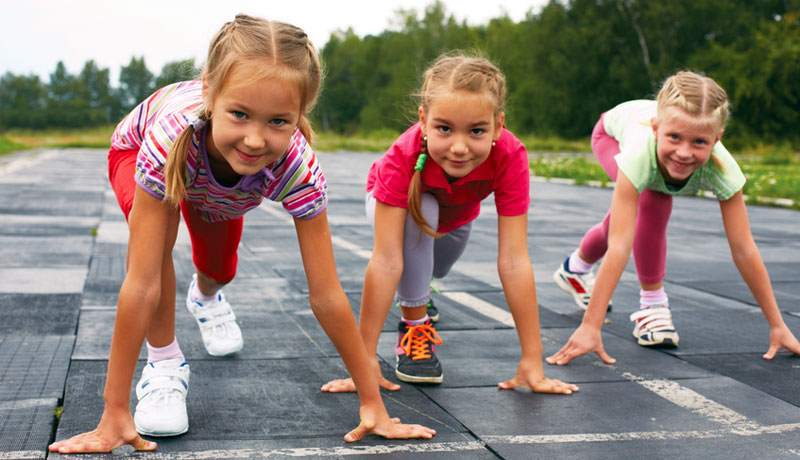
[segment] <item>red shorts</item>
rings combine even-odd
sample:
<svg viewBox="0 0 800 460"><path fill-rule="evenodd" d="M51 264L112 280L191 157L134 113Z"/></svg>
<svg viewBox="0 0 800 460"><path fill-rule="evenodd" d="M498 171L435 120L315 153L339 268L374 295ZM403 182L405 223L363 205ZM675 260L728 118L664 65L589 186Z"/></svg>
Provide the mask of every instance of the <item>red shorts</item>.
<svg viewBox="0 0 800 460"><path fill-rule="evenodd" d="M191 238L193 262L198 271L221 284L227 283L235 277L238 260L237 251L243 228L243 218L211 223L202 219L192 205L184 200L181 204L181 211ZM108 156L108 176L119 205L127 220L133 205L134 196L137 185L134 178L137 154L136 150L120 150L110 149Z"/></svg>

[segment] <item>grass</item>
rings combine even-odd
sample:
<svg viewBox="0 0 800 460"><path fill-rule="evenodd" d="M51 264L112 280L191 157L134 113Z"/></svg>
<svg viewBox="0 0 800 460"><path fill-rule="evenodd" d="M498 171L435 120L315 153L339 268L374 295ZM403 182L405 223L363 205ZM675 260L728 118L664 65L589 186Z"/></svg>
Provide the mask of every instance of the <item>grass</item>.
<svg viewBox="0 0 800 460"><path fill-rule="evenodd" d="M0 134L0 154L23 150L39 148L108 148L114 127L113 124L99 127L75 130L50 129L46 130L10 130Z"/></svg>
<svg viewBox="0 0 800 460"><path fill-rule="evenodd" d="M746 149L742 155L737 155L737 161L748 179L743 190L749 201L755 203L762 199L789 199L794 201L793 208L800 209L800 152L796 152L785 146L767 149L761 145L754 149ZM591 181L598 181L606 185L610 183L609 179L595 159L587 155L577 156L551 155L534 155L531 165L534 174L541 177L574 179L578 184L585 184Z"/></svg>
<svg viewBox="0 0 800 460"><path fill-rule="evenodd" d="M800 210L800 152L787 145L760 144L742 150L736 158L748 179L743 192L754 202L758 197L794 199L794 207ZM571 140L554 137L520 136L530 152L537 152L531 163L534 173L541 177L553 177L574 179L580 185L594 180L608 185L609 179L591 155L559 155L551 152L590 152L588 140ZM0 134L0 154L16 151L37 148L107 148L114 125L78 130L10 130ZM314 143L316 150L328 152L345 151L368 152L385 152L400 133L390 130L380 130L375 132L346 135L328 132L317 132Z"/></svg>

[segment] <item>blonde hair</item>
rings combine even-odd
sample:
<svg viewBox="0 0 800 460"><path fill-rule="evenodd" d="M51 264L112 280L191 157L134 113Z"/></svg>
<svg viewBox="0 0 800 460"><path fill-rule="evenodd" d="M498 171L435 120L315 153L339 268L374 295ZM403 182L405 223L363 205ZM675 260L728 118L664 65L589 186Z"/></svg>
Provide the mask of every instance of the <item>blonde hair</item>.
<svg viewBox="0 0 800 460"><path fill-rule="evenodd" d="M269 77L287 78L299 84L301 100L298 128L310 143L313 139L313 131L307 115L313 108L318 97L322 79L322 69L317 50L303 30L290 24L239 14L235 19L224 24L211 41L202 75L208 89L205 102L213 101L229 81L233 70L245 63L259 62L264 63L245 81L236 81L237 85L250 83ZM190 125L180 134L171 147L165 169L166 190L165 199L176 206L184 198L186 185L185 170L189 150L196 128ZM211 115L205 104L198 115L201 120L209 120Z"/></svg>
<svg viewBox="0 0 800 460"><path fill-rule="evenodd" d="M691 71L680 71L666 79L656 98L657 104L657 119L662 120L668 108L675 107L680 109L689 115L705 121L709 126L718 131L723 129L730 115L730 106L726 91L714 80L699 73ZM711 159L714 165L720 169L724 169L724 163L712 152Z"/></svg>
<svg viewBox="0 0 800 460"><path fill-rule="evenodd" d="M506 96L506 84L504 75L494 64L487 59L479 56L472 56L458 52L440 55L435 61L424 73L421 87L418 96L423 110L427 112L435 99L439 96L449 94L455 91L466 91L472 93L483 93L490 97L494 103L494 109L495 120L504 109ZM444 235L438 232L425 220L421 210L421 170L415 170L408 190L408 211L415 222L423 232L436 238ZM427 154L427 140L423 138L421 154Z"/></svg>

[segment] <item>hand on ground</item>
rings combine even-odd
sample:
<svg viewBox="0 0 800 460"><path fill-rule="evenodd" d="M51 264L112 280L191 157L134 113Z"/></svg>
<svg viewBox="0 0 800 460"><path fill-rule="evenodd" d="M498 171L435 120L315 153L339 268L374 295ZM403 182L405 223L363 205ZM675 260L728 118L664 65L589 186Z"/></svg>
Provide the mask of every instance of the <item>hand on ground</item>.
<svg viewBox="0 0 800 460"><path fill-rule="evenodd" d="M770 345L768 351L763 356L763 358L769 360L773 359L776 354L780 349L784 348L799 356L800 354L800 343L785 324L778 327L771 328L770 333Z"/></svg>
<svg viewBox="0 0 800 460"><path fill-rule="evenodd" d="M125 445L130 445L135 449L141 451L153 451L157 449L157 444L143 439L136 431L131 414L127 409L114 413L106 408L96 429L92 431L79 434L68 439L55 442L48 447L50 452L67 453L100 453L109 452L118 447Z"/></svg>
<svg viewBox="0 0 800 460"><path fill-rule="evenodd" d="M325 392L336 393L356 392L356 387L352 378L347 378L343 379L337 379L327 382L321 387L321 391ZM386 390L393 391L397 391L401 389L400 385L396 384L381 376L379 382L380 387Z"/></svg>
<svg viewBox="0 0 800 460"><path fill-rule="evenodd" d="M550 364L566 365L574 359L590 352L594 351L605 364L613 364L617 361L607 353L604 348L601 335L600 330L584 325L580 325L575 331L564 346L557 352L545 360Z"/></svg>
<svg viewBox="0 0 800 460"><path fill-rule="evenodd" d="M344 440L347 442L352 442L360 440L369 434L374 434L389 439L430 439L436 435L436 431L430 428L421 425L413 424L402 424L399 418L390 418L381 404L380 408L373 409L363 406L360 409L360 425L345 435Z"/></svg>
<svg viewBox="0 0 800 460"><path fill-rule="evenodd" d="M541 362L537 363L532 363L521 360L517 368L515 376L508 380L498 383L498 389L511 390L518 388L525 388L538 393L561 394L571 394L579 389L577 385L566 383L562 381L545 377L542 369Z"/></svg>

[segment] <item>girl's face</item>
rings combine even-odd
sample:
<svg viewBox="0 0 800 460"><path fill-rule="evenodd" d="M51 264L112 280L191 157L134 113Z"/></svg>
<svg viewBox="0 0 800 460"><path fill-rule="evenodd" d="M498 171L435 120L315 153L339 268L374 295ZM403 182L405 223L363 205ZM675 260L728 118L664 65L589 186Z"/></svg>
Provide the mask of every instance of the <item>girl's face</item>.
<svg viewBox="0 0 800 460"><path fill-rule="evenodd" d="M441 166L449 178L455 179L464 177L485 161L491 152L492 144L500 135L504 120L504 113L501 112L495 116L496 103L485 94L468 92L459 90L435 98L426 111L420 106L419 117L423 135L427 136L427 148L431 159Z"/></svg>
<svg viewBox="0 0 800 460"><path fill-rule="evenodd" d="M226 85L213 101L208 101L208 108L211 113L211 128L207 140L208 151L214 166L221 167L222 171L214 171L223 175L252 175L279 159L287 149L300 117L301 99L297 83L278 78L265 78L245 84L236 84L237 79L246 78L247 65L233 70Z"/></svg>
<svg viewBox="0 0 800 460"><path fill-rule="evenodd" d="M659 168L666 179L679 182L688 179L692 173L705 164L710 157L714 144L721 138L722 130L708 124L698 123L698 119L688 114L680 108L668 107L664 112L661 120L657 119L652 119L652 128L656 137L656 152Z"/></svg>

